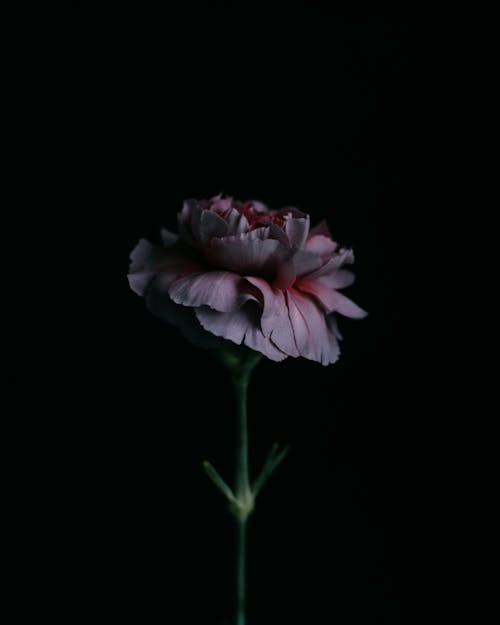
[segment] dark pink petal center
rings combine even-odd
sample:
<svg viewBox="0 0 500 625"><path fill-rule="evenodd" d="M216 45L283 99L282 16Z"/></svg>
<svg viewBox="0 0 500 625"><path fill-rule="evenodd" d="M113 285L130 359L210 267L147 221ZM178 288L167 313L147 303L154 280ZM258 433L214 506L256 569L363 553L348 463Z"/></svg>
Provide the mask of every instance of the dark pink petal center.
<svg viewBox="0 0 500 625"><path fill-rule="evenodd" d="M275 224L281 228L283 228L285 221L284 215L279 213L279 211L267 211L265 212L257 210L253 202L247 202L235 207L238 212L246 217L251 230L264 226L270 226L271 224Z"/></svg>
<svg viewBox="0 0 500 625"><path fill-rule="evenodd" d="M258 202L249 201L245 202L234 201L233 198L224 198L220 195L208 200L202 200L198 202L203 208L215 213L224 219L228 218L232 210L235 210L246 218L251 230L264 226L268 226L275 224L283 229L285 222L285 217L282 211L272 210L265 210L266 207Z"/></svg>

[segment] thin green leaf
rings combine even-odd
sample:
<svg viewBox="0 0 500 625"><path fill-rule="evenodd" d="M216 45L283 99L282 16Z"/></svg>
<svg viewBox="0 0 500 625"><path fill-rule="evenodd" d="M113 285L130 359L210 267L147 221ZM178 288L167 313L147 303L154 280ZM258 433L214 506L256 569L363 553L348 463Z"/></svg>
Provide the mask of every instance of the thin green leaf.
<svg viewBox="0 0 500 625"><path fill-rule="evenodd" d="M222 478L213 466L212 464L207 461L204 461L203 464L204 469L210 479L228 500L234 503L237 501L231 489Z"/></svg>
<svg viewBox="0 0 500 625"><path fill-rule="evenodd" d="M252 485L252 490L255 497L258 494L273 473L286 456L289 450L289 446L286 446L282 451L278 453L279 445L274 443L270 451L267 459L259 475Z"/></svg>

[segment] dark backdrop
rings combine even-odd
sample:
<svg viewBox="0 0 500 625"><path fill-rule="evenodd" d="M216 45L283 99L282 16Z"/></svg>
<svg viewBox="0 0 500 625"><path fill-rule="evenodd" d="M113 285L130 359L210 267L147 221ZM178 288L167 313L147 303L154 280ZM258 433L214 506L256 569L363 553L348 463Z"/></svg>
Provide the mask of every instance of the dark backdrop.
<svg viewBox="0 0 500 625"><path fill-rule="evenodd" d="M422 468L419 404L426 383L411 371L426 349L415 332L412 298L415 252L420 236L410 172L414 164L410 138L415 110L410 85L412 52L407 23L400 18L346 18L332 13L323 2L293 3L275 10L237 2L200 11L188 3L177 17L126 13L99 16L75 62L80 77L78 132L83 151L84 179L79 192L77 252L86 259L93 298L82 298L76 342L82 354L72 416L58 432L67 450L68 519L74 528L67 561L80 564L77 579L69 592L72 614L141 622L229 624L232 598L232 525L223 500L203 474L201 460L208 459L230 478L233 459L233 419L229 379L210 353L191 347L171 328L150 315L126 283L128 256L139 237L156 238L161 225L173 229L184 197L209 197L222 191L241 199L257 198L275 208L294 204L317 219L327 218L335 239L355 248L357 281L348 294L371 314L364 321L339 320L344 337L341 361L328 368L307 361L263 362L253 377L250 395L251 464L259 468L272 442L291 443L291 453L262 494L250 526L249 577L249 623L298 623L387 624L408 623L432 591L417 552L424 541L419 500L419 472Z"/></svg>

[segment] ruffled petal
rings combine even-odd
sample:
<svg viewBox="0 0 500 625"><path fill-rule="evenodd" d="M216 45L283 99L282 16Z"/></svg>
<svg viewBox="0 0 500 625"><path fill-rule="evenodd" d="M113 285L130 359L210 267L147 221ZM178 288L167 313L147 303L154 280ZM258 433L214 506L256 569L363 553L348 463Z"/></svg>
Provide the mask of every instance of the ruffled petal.
<svg viewBox="0 0 500 625"><path fill-rule="evenodd" d="M274 289L263 279L252 277L248 277L245 279L259 291L263 308L260 323L264 336L269 337L272 341L280 350L293 357L299 356L294 337L293 331L290 320L284 292L278 289Z"/></svg>
<svg viewBox="0 0 500 625"><path fill-rule="evenodd" d="M368 313L355 304L355 303L344 295L323 285L319 281L309 280L303 280L296 285L300 291L312 295L321 305L327 313L337 312L347 317L359 319L366 317Z"/></svg>
<svg viewBox="0 0 500 625"><path fill-rule="evenodd" d="M276 239L281 242L285 247L290 248L290 243L288 237L282 228L275 224L271 224L263 229L267 231L266 238Z"/></svg>
<svg viewBox="0 0 500 625"><path fill-rule="evenodd" d="M273 282L273 288L284 291L291 287L296 281L297 276L295 267L294 258L292 255L289 259L279 263L277 269L274 281Z"/></svg>
<svg viewBox="0 0 500 625"><path fill-rule="evenodd" d="M301 280L296 286L301 292L310 294L318 301L326 312L329 313L335 309L335 305L337 301L336 297L336 292L317 282L312 280Z"/></svg>
<svg viewBox="0 0 500 625"><path fill-rule="evenodd" d="M336 269L322 276L315 278L315 282L332 289L338 289L345 288L353 284L355 280L355 275L350 271L342 269Z"/></svg>
<svg viewBox="0 0 500 625"><path fill-rule="evenodd" d="M307 274L309 278L314 279L322 277L331 274L345 264L352 264L354 261L354 255L351 249L342 249L325 263L321 265L318 269Z"/></svg>
<svg viewBox="0 0 500 625"><path fill-rule="evenodd" d="M194 310L177 304L172 301L168 294L169 282L164 276L159 275L154 278L146 294L145 300L147 308L156 316L178 328L185 337L194 345L207 349L219 349L224 347L224 341L203 329L196 317Z"/></svg>
<svg viewBox="0 0 500 625"><path fill-rule="evenodd" d="M312 237L318 235L322 235L332 239L332 236L327 223L326 220L321 220L317 225L312 228L311 228L309 236Z"/></svg>
<svg viewBox="0 0 500 625"><path fill-rule="evenodd" d="M220 194L208 200L204 200L200 202L204 208L213 210L225 218L226 213L230 211L233 204L233 197L224 197Z"/></svg>
<svg viewBox="0 0 500 625"><path fill-rule="evenodd" d="M286 294L288 308L297 348L301 356L325 365L332 364L338 360L340 352L337 338L323 311L319 309L313 299L295 289L290 289Z"/></svg>
<svg viewBox="0 0 500 625"><path fill-rule="evenodd" d="M160 232L161 239L164 247L169 247L177 243L179 238L178 235L168 230L163 228Z"/></svg>
<svg viewBox="0 0 500 625"><path fill-rule="evenodd" d="M250 227L246 217L233 208L224 216L224 218L227 224L227 234L231 236L248 232L250 229Z"/></svg>
<svg viewBox="0 0 500 625"><path fill-rule="evenodd" d="M212 239L206 255L212 263L219 267L242 274L258 274L263 275L275 273L279 263L283 261L289 254L288 250L277 240L268 238L269 228L260 228L248 233L228 237Z"/></svg>
<svg viewBox="0 0 500 625"><path fill-rule="evenodd" d="M169 289L169 294L173 301L178 304L191 307L208 306L216 310L226 312L238 309L240 304L240 297L239 285L242 281L241 276L228 271L208 271L180 278L172 283Z"/></svg>
<svg viewBox="0 0 500 625"><path fill-rule="evenodd" d="M166 281L172 282L180 275L194 272L201 269L200 264L185 256L178 250L166 249L153 244L142 238L132 252L130 257L131 261L128 277L130 288L139 295L143 296L148 288L152 280L157 274L161 273L164 277Z"/></svg>
<svg viewBox="0 0 500 625"><path fill-rule="evenodd" d="M206 307L195 309L196 316L203 328L214 335L231 341L239 345L243 343L248 347L257 351L274 361L282 361L288 356L279 350L262 332L259 325L259 313L257 305L250 302L236 311L225 313L216 311Z"/></svg>
<svg viewBox="0 0 500 625"><path fill-rule="evenodd" d="M335 300L331 309L332 312L337 312L347 317L355 319L361 319L366 317L368 313L343 294L337 291L333 291L334 297Z"/></svg>
<svg viewBox="0 0 500 625"><path fill-rule="evenodd" d="M204 247L212 237L222 237L226 235L228 230L227 224L222 217L211 211L206 210L202 211L199 223L194 225L194 235Z"/></svg>
<svg viewBox="0 0 500 625"><path fill-rule="evenodd" d="M318 269L322 266L323 262L320 256L315 253L305 250L299 250L293 257L294 270L297 277L299 277L310 274Z"/></svg>
<svg viewBox="0 0 500 625"><path fill-rule="evenodd" d="M160 248L152 244L145 239L140 239L137 245L135 246L130 255L130 264L128 278L130 288L139 295L143 295L154 273L154 269L155 265L159 265L165 258L165 252Z"/></svg>
<svg viewBox="0 0 500 625"><path fill-rule="evenodd" d="M205 209L195 200L190 199L184 202L182 210L178 216L179 232L182 240L190 245L201 247L205 246L211 238L216 236L221 237L227 234L228 227L224 219L214 212Z"/></svg>
<svg viewBox="0 0 500 625"><path fill-rule="evenodd" d="M308 237L310 224L310 219L308 215L301 217L294 217L290 215L285 218L284 230L287 236L291 246L294 246L298 248L302 248Z"/></svg>
<svg viewBox="0 0 500 625"><path fill-rule="evenodd" d="M338 249L338 244L330 238L323 235L316 235L309 238L305 245L305 249L322 257L326 257L334 253Z"/></svg>

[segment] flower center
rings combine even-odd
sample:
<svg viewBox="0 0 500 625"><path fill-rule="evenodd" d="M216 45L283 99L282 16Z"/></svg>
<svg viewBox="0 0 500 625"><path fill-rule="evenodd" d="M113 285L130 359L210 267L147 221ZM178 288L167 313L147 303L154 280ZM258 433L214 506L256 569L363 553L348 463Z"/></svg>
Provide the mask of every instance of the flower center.
<svg viewBox="0 0 500 625"><path fill-rule="evenodd" d="M278 211L271 211L263 212L257 210L252 202L247 202L235 207L240 214L244 215L248 222L251 230L253 230L259 227L275 224L282 228L284 224L285 220L283 215L278 213Z"/></svg>

